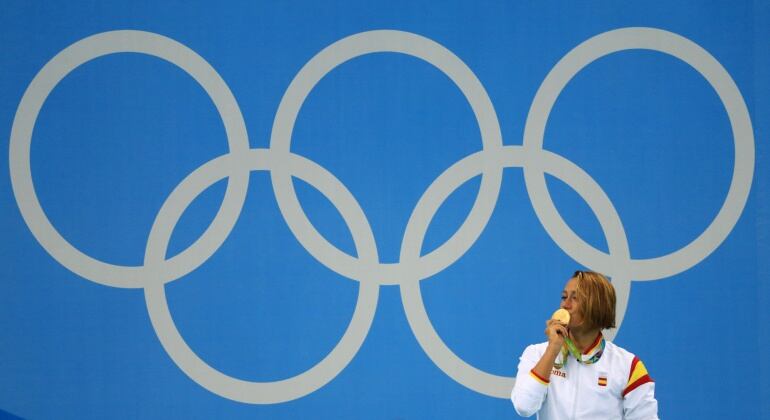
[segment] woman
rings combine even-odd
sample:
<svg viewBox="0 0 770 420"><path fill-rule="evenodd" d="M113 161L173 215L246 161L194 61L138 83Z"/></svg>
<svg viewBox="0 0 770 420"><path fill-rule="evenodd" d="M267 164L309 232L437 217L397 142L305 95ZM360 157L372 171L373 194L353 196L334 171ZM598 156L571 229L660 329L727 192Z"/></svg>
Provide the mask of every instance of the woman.
<svg viewBox="0 0 770 420"><path fill-rule="evenodd" d="M605 340L602 335L601 330L615 327L615 289L603 275L592 272L577 271L568 281L562 294L560 307L569 313L569 322L565 323L552 319L547 321L545 332L548 342L528 346L520 358L515 386L510 397L517 412L525 418L537 413L539 419L657 419L657 402L654 396L654 384L642 362L633 354Z"/></svg>

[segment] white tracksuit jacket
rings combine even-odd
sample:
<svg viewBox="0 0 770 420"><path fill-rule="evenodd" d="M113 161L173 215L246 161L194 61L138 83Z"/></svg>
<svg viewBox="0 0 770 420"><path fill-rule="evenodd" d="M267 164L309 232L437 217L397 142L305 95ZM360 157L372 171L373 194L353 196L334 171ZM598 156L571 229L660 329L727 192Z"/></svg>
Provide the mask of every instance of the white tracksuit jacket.
<svg viewBox="0 0 770 420"><path fill-rule="evenodd" d="M657 420L657 402L654 396L654 384L642 362L631 353L605 340L605 348L599 360L592 364L580 364L571 355L567 365L559 369L554 368L549 378L539 378L532 370L546 350L548 342L528 346L521 356L514 388L511 395L511 399L518 414L528 417L536 413L539 420L585 419L608 420L612 419ZM600 340L595 345L589 351L598 351ZM556 361L562 360L560 355Z"/></svg>

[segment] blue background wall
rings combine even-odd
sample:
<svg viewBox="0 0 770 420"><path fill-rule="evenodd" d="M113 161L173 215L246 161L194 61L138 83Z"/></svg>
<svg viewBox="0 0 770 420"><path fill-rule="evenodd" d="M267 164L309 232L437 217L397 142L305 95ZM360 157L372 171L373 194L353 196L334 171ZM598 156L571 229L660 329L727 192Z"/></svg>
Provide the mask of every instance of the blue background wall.
<svg viewBox="0 0 770 420"><path fill-rule="evenodd" d="M242 112L251 148L268 149L275 112L292 79L315 54L343 37L379 28L412 32L439 43L460 58L483 84L496 111L504 145L521 145L529 107L547 74L565 54L587 39L615 28L642 26L663 29L690 39L714 56L734 80L752 117L756 161L750 193L739 219L716 249L684 271L650 281L632 281L625 316L614 342L638 354L655 378L661 418L770 418L769 365L770 195L768 149L770 122L770 9L767 2L518 2L258 2L194 4L180 2L84 2L53 4L6 0L0 14L0 131L7 151L18 104L34 77L57 53L78 40L107 30L134 29L168 36L200 54L229 86ZM351 362L328 383L301 398L274 404L248 404L227 399L193 381L174 363L158 340L149 318L142 289L107 287L72 273L44 250L25 222L12 189L9 162L3 158L0 187L0 410L30 418L180 417L349 418L516 418L510 401L473 391L452 379L427 356L409 327L398 285L381 285L372 327ZM50 222L74 247L96 259L116 265L142 266L152 223L170 192L193 170L228 151L223 123L209 96L190 76L170 63L148 55L119 53L91 60L65 77L49 95L34 126L30 162L35 191ZM658 52L632 49L601 58L576 75L561 93L548 120L543 147L581 167L606 193L620 217L632 259L656 258L681 249L707 229L725 200L735 163L734 141L725 108L709 82L681 60ZM360 284L318 262L293 235L280 213L267 171L254 171L239 219L224 243L198 269L164 286L171 314L182 336L203 361L225 374L249 381L274 381L295 376L321 362L343 336L355 307ZM357 200L371 227L381 263L397 263L408 218L426 189L447 167L482 148L479 125L461 91L440 70L412 56L379 52L354 59L331 71L310 93L297 118L290 150L319 164L340 180ZM515 375L519 354L528 343L543 341L542 323L557 306L563 282L586 262L573 260L547 233L532 207L521 168L506 168L495 209L480 236L458 260L419 283L426 310L437 333L456 355L481 371L508 377ZM547 186L564 220L584 241L604 252L609 247L596 215L566 182L548 175ZM294 179L300 201L315 228L342 252L357 255L352 235L332 203L308 183ZM226 182L221 180L198 197L174 228L167 256L177 255L202 235L222 203ZM450 195L430 224L422 250L425 255L451 237L466 218L482 182L477 175Z"/></svg>

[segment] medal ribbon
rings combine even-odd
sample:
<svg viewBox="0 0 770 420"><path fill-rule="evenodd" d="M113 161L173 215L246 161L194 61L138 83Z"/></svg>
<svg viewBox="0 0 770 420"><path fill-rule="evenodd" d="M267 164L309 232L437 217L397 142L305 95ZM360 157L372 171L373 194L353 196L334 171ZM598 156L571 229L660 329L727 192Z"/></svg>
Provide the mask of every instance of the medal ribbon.
<svg viewBox="0 0 770 420"><path fill-rule="evenodd" d="M566 365L570 353L579 363L587 365L592 364L598 361L602 355L605 347L605 341L603 337L601 339L599 349L586 359L583 359L583 355L577 348L573 341L569 337L565 337L564 344L561 351L562 361L561 363L554 363L554 366L558 369Z"/></svg>

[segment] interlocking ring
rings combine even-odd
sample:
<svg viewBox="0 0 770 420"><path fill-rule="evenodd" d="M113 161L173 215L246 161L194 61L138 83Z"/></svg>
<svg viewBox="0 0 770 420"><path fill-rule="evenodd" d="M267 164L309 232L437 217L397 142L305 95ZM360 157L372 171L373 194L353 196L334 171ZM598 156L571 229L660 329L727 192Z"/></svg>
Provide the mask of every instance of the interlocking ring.
<svg viewBox="0 0 770 420"><path fill-rule="evenodd" d="M79 41L60 52L43 67L31 82L21 100L12 126L9 150L12 188L22 215L32 234L48 253L66 268L82 277L103 285L126 288L141 288L154 281L167 282L189 273L205 261L220 247L236 221L245 200L248 184L248 170L229 176L224 200L210 227L187 249L159 265L123 266L102 262L83 253L62 237L46 216L37 197L33 184L30 165L30 149L33 129L42 106L50 93L66 75L81 65L96 58L114 53L127 52L142 53L163 59L179 67L196 80L211 98L224 123L230 153L241 155L249 150L248 137L240 109L228 86L215 70L200 56L180 43L157 34L139 31L114 31L94 35Z"/></svg>
<svg viewBox="0 0 770 420"><path fill-rule="evenodd" d="M277 109L269 149L250 149L242 114L226 83L206 61L184 45L160 35L139 31L113 31L90 36L64 49L42 68L23 95L13 124L9 150L12 187L23 218L36 239L51 256L76 275L107 286L143 289L153 328L169 356L194 382L225 398L248 403L270 404L294 400L317 390L339 374L354 357L370 329L376 309L380 285L399 285L408 322L423 350L438 367L457 382L479 393L507 399L516 379L483 372L456 356L433 328L422 300L419 281L440 272L455 262L475 243L491 216L500 191L503 168L521 167L532 206L548 234L566 254L586 267L609 274L618 294L617 323L619 329L627 308L631 280L657 280L677 274L701 262L723 242L740 218L750 191L754 167L754 137L748 110L737 86L719 62L697 44L671 32L650 28L625 28L599 34L574 48L550 71L537 92L527 117L522 146L504 146L495 110L481 82L459 58L438 43L418 35L392 30L363 32L337 41L313 57L292 80ZM142 267L116 266L83 254L63 238L49 221L35 194L29 160L32 132L40 110L48 95L69 72L96 57L119 52L135 52L151 55L173 63L193 77L211 97L225 125L230 152L209 161L188 175L167 198L152 225ZM543 135L550 111L563 88L578 72L598 58L627 49L645 49L661 52L685 61L708 80L723 102L731 124L735 147L734 173L724 205L704 232L683 248L662 257L640 260L632 259L622 222L609 197L587 173L567 159L543 148ZM252 170L269 170L279 208L291 231L314 258L338 274L360 282L358 299L350 324L334 349L314 367L289 379L270 382L243 381L213 369L190 349L174 324L165 296L165 284L191 272L213 255L228 236L243 208L249 175ZM427 188L409 217L398 263L381 263L370 224L355 197L331 172L290 150L292 130L301 105L318 82L333 69L354 57L377 52L394 52L418 57L444 72L465 95L479 124L483 149L450 166ZM338 210L353 236L357 257L346 254L327 241L310 222L298 200L290 177L298 177L320 191ZM563 220L549 195L543 175L547 173L561 180L578 193L594 212L607 239L609 253L603 253L583 241ZM223 202L210 226L190 247L173 257L165 258L170 235L184 211L208 186L227 178L227 188ZM467 219L446 242L425 256L420 253L427 228L441 204L462 184L481 174L481 186Z"/></svg>

